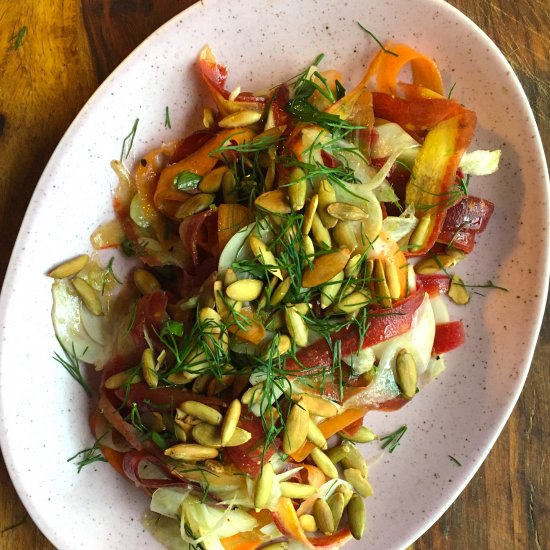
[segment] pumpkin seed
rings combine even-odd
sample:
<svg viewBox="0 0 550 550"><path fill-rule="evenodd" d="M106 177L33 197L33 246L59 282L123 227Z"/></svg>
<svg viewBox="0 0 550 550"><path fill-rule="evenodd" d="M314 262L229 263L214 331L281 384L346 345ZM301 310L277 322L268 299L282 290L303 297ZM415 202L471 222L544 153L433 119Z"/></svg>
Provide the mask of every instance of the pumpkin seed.
<svg viewBox="0 0 550 550"><path fill-rule="evenodd" d="M201 325L201 329L203 333L210 334L215 334L219 335L221 331L222 327L222 320L220 314L211 307L204 307L199 310L199 321Z"/></svg>
<svg viewBox="0 0 550 550"><path fill-rule="evenodd" d="M302 286L306 288L311 288L326 283L336 276L339 272L343 270L350 257L350 250L347 248L341 248L337 251L319 256L313 261L312 267L307 266L304 271L302 279Z"/></svg>
<svg viewBox="0 0 550 550"><path fill-rule="evenodd" d="M331 248L331 239L330 234L328 230L323 224L317 212L316 211L313 215L311 226L311 232L315 241L318 245L323 246L327 248Z"/></svg>
<svg viewBox="0 0 550 550"><path fill-rule="evenodd" d="M284 298L288 292L291 285L291 281L290 277L286 277L279 283L271 295L270 302L269 301L271 307L278 305Z"/></svg>
<svg viewBox="0 0 550 550"><path fill-rule="evenodd" d="M223 177L228 170L227 166L221 166L210 171L210 172L203 176L198 186L199 190L204 193L217 193L221 189Z"/></svg>
<svg viewBox="0 0 550 550"><path fill-rule="evenodd" d="M205 107L203 111L203 123L204 127L208 129L212 127L213 126L215 121L215 117L214 113L212 109L208 107Z"/></svg>
<svg viewBox="0 0 550 550"><path fill-rule="evenodd" d="M450 286L448 291L448 295L454 303L460 305L464 305L468 303L470 299L470 296L466 288L462 279L458 275L454 274L452 278Z"/></svg>
<svg viewBox="0 0 550 550"><path fill-rule="evenodd" d="M114 390L126 385L131 384L136 384L142 381L142 377L138 374L137 374L135 369L127 369L129 370L122 371L107 378L105 382L105 388Z"/></svg>
<svg viewBox="0 0 550 550"><path fill-rule="evenodd" d="M366 477L362 475L358 469L353 468L349 468L344 470L343 474L345 479L355 490L360 495L365 498L373 495L372 488Z"/></svg>
<svg viewBox="0 0 550 550"><path fill-rule="evenodd" d="M247 389L244 393L241 398L241 404L248 405L260 402L263 396L264 390L264 384L265 383L261 382Z"/></svg>
<svg viewBox="0 0 550 550"><path fill-rule="evenodd" d="M338 529L345 507L345 498L343 494L338 492L335 492L328 498L327 503L332 513L334 522L334 532Z"/></svg>
<svg viewBox="0 0 550 550"><path fill-rule="evenodd" d="M326 207L327 213L338 220L347 221L360 221L368 219L368 214L361 208L351 204L339 202L334 202Z"/></svg>
<svg viewBox="0 0 550 550"><path fill-rule="evenodd" d="M286 335L280 333L279 338L276 350L276 354L271 357L274 359L288 352L291 346L291 342L290 338Z"/></svg>
<svg viewBox="0 0 550 550"><path fill-rule="evenodd" d="M221 438L222 446L224 446L230 441L234 434L241 415L241 403L237 398L231 402L225 415L223 421L221 431Z"/></svg>
<svg viewBox="0 0 550 550"><path fill-rule="evenodd" d="M339 246L345 246L351 249L351 250L355 250L359 244L357 238L354 228L351 222L343 221L339 221L332 230L332 235L334 239Z"/></svg>
<svg viewBox="0 0 550 550"><path fill-rule="evenodd" d="M294 211L299 211L304 207L305 203L307 187L306 175L302 169L298 167L295 167L290 174L290 181L287 187L287 190L291 206Z"/></svg>
<svg viewBox="0 0 550 550"><path fill-rule="evenodd" d="M402 395L408 399L413 398L416 393L418 376L416 363L411 353L404 349L402 349L398 354L396 360L396 381L401 391Z"/></svg>
<svg viewBox="0 0 550 550"><path fill-rule="evenodd" d="M285 319L287 328L292 339L297 346L304 347L308 344L308 328L303 318L293 306L287 306L285 309Z"/></svg>
<svg viewBox="0 0 550 550"><path fill-rule="evenodd" d="M286 420L283 442L283 449L285 453L289 455L297 451L305 442L308 434L309 418L309 413L306 405L304 405L301 401L292 405L288 416Z"/></svg>
<svg viewBox="0 0 550 550"><path fill-rule="evenodd" d="M319 199L317 213L322 222L324 227L328 229L334 227L338 220L331 215L327 210L328 206L336 202L336 194L332 185L328 180L321 180L319 184L317 192Z"/></svg>
<svg viewBox="0 0 550 550"><path fill-rule="evenodd" d="M293 394L291 398L295 401L302 401L307 407L310 414L325 418L329 418L338 415L338 409L333 402L325 398L304 393L305 394Z"/></svg>
<svg viewBox="0 0 550 550"><path fill-rule="evenodd" d="M347 448L347 452L346 456L342 459L342 463L345 468L351 468L359 470L364 477L368 477L368 466L364 458L358 449L356 445L348 441L344 441L342 444L343 447Z"/></svg>
<svg viewBox="0 0 550 550"><path fill-rule="evenodd" d="M88 264L89 260L89 256L84 254L64 262L53 269L46 275L53 278L60 279L66 278L76 274L84 268Z"/></svg>
<svg viewBox="0 0 550 550"><path fill-rule="evenodd" d="M409 239L409 247L412 252L422 248L427 240L432 223L432 214L425 214L419 221L416 227L411 235Z"/></svg>
<svg viewBox="0 0 550 550"><path fill-rule="evenodd" d="M153 274L148 271L144 269L139 268L133 271L133 280L136 287L141 294L145 296L157 291L161 290L161 286L159 281Z"/></svg>
<svg viewBox="0 0 550 550"><path fill-rule="evenodd" d="M142 354L141 363L141 367L143 378L147 384L151 388L156 388L158 384L158 375L156 369L155 361L153 356L153 352L150 348L146 348Z"/></svg>
<svg viewBox="0 0 550 550"><path fill-rule="evenodd" d="M345 458L349 452L349 448L343 446L343 445L339 445L327 450L325 454L326 454L333 464L337 464Z"/></svg>
<svg viewBox="0 0 550 550"><path fill-rule="evenodd" d="M344 271L340 271L323 286L321 290L321 299L320 301L322 310L332 305L342 285L342 282L344 278Z"/></svg>
<svg viewBox="0 0 550 550"><path fill-rule="evenodd" d="M196 444L187 444L183 443L181 444L177 444L165 450L164 454L169 457L177 460L188 461L200 461L215 458L219 455L217 449Z"/></svg>
<svg viewBox="0 0 550 550"><path fill-rule="evenodd" d="M178 373L173 373L167 376L167 380L171 383L177 385L183 385L188 383L199 375L197 374L193 374L186 372L176 372Z"/></svg>
<svg viewBox="0 0 550 550"><path fill-rule="evenodd" d="M293 499L306 499L312 496L316 493L317 489L312 485L290 482L280 482L280 487L282 496Z"/></svg>
<svg viewBox="0 0 550 550"><path fill-rule="evenodd" d="M224 274L224 286L227 287L238 280L238 278L235 272L232 268L227 268Z"/></svg>
<svg viewBox="0 0 550 550"><path fill-rule="evenodd" d="M376 280L375 283L375 291L379 302L382 307L390 308L392 303L390 293L386 279L383 260L374 260L374 270L373 275Z"/></svg>
<svg viewBox="0 0 550 550"><path fill-rule="evenodd" d="M249 239L249 245L256 259L264 266L269 267L268 271L273 275L282 281L283 278L274 255L263 241L253 234Z"/></svg>
<svg viewBox="0 0 550 550"><path fill-rule="evenodd" d="M310 456L313 461L326 476L332 479L336 479L339 477L338 472L334 464L324 452L316 447L311 451Z"/></svg>
<svg viewBox="0 0 550 550"><path fill-rule="evenodd" d="M323 450L327 449L327 443L326 439L316 423L310 418L309 420L308 427L307 439L312 443L318 447Z"/></svg>
<svg viewBox="0 0 550 550"><path fill-rule="evenodd" d="M308 303L296 303L298 304L294 304L294 306L299 313L304 316L306 316L310 311L310 304Z"/></svg>
<svg viewBox="0 0 550 550"><path fill-rule="evenodd" d="M272 489L274 478L274 472L272 463L268 462L263 465L261 473L256 483L254 498L254 505L257 510L263 509L267 503Z"/></svg>
<svg viewBox="0 0 550 550"><path fill-rule="evenodd" d="M243 110L232 113L224 117L219 121L218 125L222 128L237 128L251 125L257 122L261 119L261 112L254 111L248 110Z"/></svg>
<svg viewBox="0 0 550 550"><path fill-rule="evenodd" d="M207 374L203 374L196 378L195 379L192 386L192 391L195 393L204 393L212 378L212 375Z"/></svg>
<svg viewBox="0 0 550 550"><path fill-rule="evenodd" d="M455 251L454 249L450 249L448 253L436 255L422 260L415 264L414 269L416 273L424 275L437 273L454 267L459 261L463 259L464 255L461 251Z"/></svg>
<svg viewBox="0 0 550 550"><path fill-rule="evenodd" d="M353 495L347 507L347 512L348 522L351 534L356 540L360 540L364 533L366 521L366 513L364 501L357 495Z"/></svg>
<svg viewBox="0 0 550 550"><path fill-rule="evenodd" d="M192 435L196 442L202 445L215 448L226 447L233 447L241 445L250 440L252 436L251 433L236 426L234 433L224 446L222 442L220 430L215 426L205 423L201 423L194 426L192 430Z"/></svg>
<svg viewBox="0 0 550 550"><path fill-rule="evenodd" d="M227 296L232 299L238 301L251 301L257 299L261 294L263 287L263 282L256 279L241 279L229 285L226 289Z"/></svg>
<svg viewBox="0 0 550 550"><path fill-rule="evenodd" d="M204 465L207 470L215 474L220 475L225 473L225 469L223 465L219 462L215 460L206 460Z"/></svg>
<svg viewBox="0 0 550 550"><path fill-rule="evenodd" d="M231 91L228 97L228 101L234 101L241 92L241 88L240 85L235 88L235 89Z"/></svg>
<svg viewBox="0 0 550 550"><path fill-rule="evenodd" d="M256 207L277 215L285 215L291 213L291 208L286 193L280 189L269 191L259 196L255 201Z"/></svg>
<svg viewBox="0 0 550 550"><path fill-rule="evenodd" d="M371 301L371 296L369 292L365 289L361 290L352 292L346 296L336 304L337 309L347 314L351 314L368 305Z"/></svg>
<svg viewBox="0 0 550 550"><path fill-rule="evenodd" d="M178 408L185 413L201 420L206 423L215 426L219 426L222 422L223 417L220 412L205 404L197 401L185 401L180 404Z"/></svg>
<svg viewBox="0 0 550 550"><path fill-rule="evenodd" d="M101 316L104 314L100 299L94 288L83 279L77 277L72 280L72 284L85 307L95 316Z"/></svg>
<svg viewBox="0 0 550 550"><path fill-rule="evenodd" d="M208 209L215 199L215 195L210 193L198 193L193 195L180 205L175 214L176 219L183 219L204 211Z"/></svg>
<svg viewBox="0 0 550 550"><path fill-rule="evenodd" d="M366 427L362 426L353 434L349 434L346 432L338 432L338 435L343 438L353 442L360 443L367 443L372 441L378 438L378 436Z"/></svg>
<svg viewBox="0 0 550 550"><path fill-rule="evenodd" d="M344 270L344 274L346 278L357 277L359 273L360 269L360 263L362 256L361 254L356 254L350 258Z"/></svg>
<svg viewBox="0 0 550 550"><path fill-rule="evenodd" d="M334 521L333 517L332 512L326 501L318 497L314 504L314 516L319 530L326 535L331 535L334 531Z"/></svg>
<svg viewBox="0 0 550 550"><path fill-rule="evenodd" d="M392 259L384 261L384 265L385 279L387 284L390 296L392 300L398 300L401 295L401 285L400 285L398 268Z"/></svg>
<svg viewBox="0 0 550 550"><path fill-rule="evenodd" d="M238 202L238 194L235 176L230 169L223 174L222 179L222 190L224 202L228 204L234 204Z"/></svg>
<svg viewBox="0 0 550 550"><path fill-rule="evenodd" d="M302 233L304 236L308 235L311 229L312 229L313 219L316 213L318 206L318 195L314 194L311 198L305 210L302 225Z"/></svg>
<svg viewBox="0 0 550 550"><path fill-rule="evenodd" d="M344 508L347 507L347 506L351 499L353 495L353 491L349 488L349 486L344 484L340 484L336 489L335 493L341 493L344 497Z"/></svg>
<svg viewBox="0 0 550 550"><path fill-rule="evenodd" d="M305 532L313 532L317 531L317 524L313 515L309 514L304 514L299 517L299 521L302 528Z"/></svg>
<svg viewBox="0 0 550 550"><path fill-rule="evenodd" d="M174 423L174 436L175 434L177 440L183 443L187 442L187 433L178 423Z"/></svg>
<svg viewBox="0 0 550 550"><path fill-rule="evenodd" d="M302 248L308 260L310 260L314 257L315 253L315 250L313 242L309 235L303 235L302 238ZM307 260L304 262L305 264L309 263Z"/></svg>

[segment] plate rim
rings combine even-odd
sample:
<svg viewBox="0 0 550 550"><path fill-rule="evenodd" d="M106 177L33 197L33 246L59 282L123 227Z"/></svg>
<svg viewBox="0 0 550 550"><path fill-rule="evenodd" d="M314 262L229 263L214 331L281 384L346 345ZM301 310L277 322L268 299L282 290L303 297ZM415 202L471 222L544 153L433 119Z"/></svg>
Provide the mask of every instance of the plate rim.
<svg viewBox="0 0 550 550"><path fill-rule="evenodd" d="M63 135L45 166L28 203L7 267L0 295L0 322L5 323L10 300L4 291L16 277L15 263L26 237L26 230L31 222L33 211L39 202L40 191L47 185L47 175L52 166L56 165L58 158L80 123L87 110L101 99L113 81L124 71L125 67L132 64L142 50L146 50L150 44L179 18L187 16L197 10L210 10L212 6L223 2L223 0L199 0L172 17L154 31L130 53L121 62L103 81L84 104ZM488 438L481 452L477 454L468 474L457 485L436 513L422 521L408 541L406 547L423 535L436 523L455 501L479 470L501 434L513 411L521 394L530 371L548 300L549 287L546 283L542 288L542 292L535 323L536 331L532 331L528 343L528 361L520 373L513 393L507 401L504 413ZM456 7L442 0L425 0L426 3L453 14L486 44L492 54L495 54L509 71L509 82L517 93L527 116L529 124L535 131L535 139L531 146L536 145L536 158L541 165L547 199L549 198L550 181L546 157L538 125L524 88L509 61L485 31ZM9 476L20 500L31 517L40 530L53 544L65 542L61 540L25 492L22 479L11 460L11 451L4 418L2 400L0 400L0 446ZM548 281L550 272L550 201L546 200L547 214L545 260L541 281ZM0 339L0 380L2 376L1 360L3 356L3 345ZM0 383L0 393L6 391Z"/></svg>

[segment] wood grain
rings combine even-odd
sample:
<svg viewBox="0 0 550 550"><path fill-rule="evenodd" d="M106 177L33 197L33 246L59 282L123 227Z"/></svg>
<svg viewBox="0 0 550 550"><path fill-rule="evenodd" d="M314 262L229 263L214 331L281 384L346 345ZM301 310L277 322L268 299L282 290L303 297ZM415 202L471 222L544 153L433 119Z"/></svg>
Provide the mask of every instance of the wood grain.
<svg viewBox="0 0 550 550"><path fill-rule="evenodd" d="M166 20L193 2L182 0L70 0L51 2L0 0L0 235L0 278L4 275L11 250L27 204L41 172L66 128L94 90L131 50ZM528 381L508 424L481 469L459 498L446 513L413 547L418 550L447 549L542 549L550 547L550 478L547 449L550 432L550 315L548 308ZM507 57L521 81L532 105L547 153L550 149L549 55L550 50L548 0L452 0L451 2L487 32ZM30 548L41 550L53 548L29 519L9 480L4 465L0 462L0 549L21 550ZM28 30L20 49L7 51L8 40L25 25Z"/></svg>

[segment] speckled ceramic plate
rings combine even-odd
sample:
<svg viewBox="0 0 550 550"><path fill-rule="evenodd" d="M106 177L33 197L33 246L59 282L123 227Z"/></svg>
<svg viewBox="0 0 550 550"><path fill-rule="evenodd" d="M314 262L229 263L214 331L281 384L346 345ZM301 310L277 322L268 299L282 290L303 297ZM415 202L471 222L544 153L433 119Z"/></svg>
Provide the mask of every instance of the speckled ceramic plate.
<svg viewBox="0 0 550 550"><path fill-rule="evenodd" d="M378 46L354 23L360 21L380 38L406 42L436 58L448 90L455 83L455 96L477 113L479 122L474 148L503 148L503 162L497 175L473 180L470 190L496 203L495 215L473 254L460 267L465 280L482 284L490 280L510 290L476 292L468 306L452 312L454 318L465 320L468 338L466 345L448 357L448 370L401 411L390 414L369 414L369 423L376 431L389 433L406 422L409 428L397 452L383 457L370 472L376 495L368 500L368 536L360 543L350 543L348 548L403 548L424 532L454 500L478 468L502 428L520 392L529 367L542 316L548 275L548 189L541 143L525 95L507 62L487 37L463 15L443 2L432 0L303 0L204 0L170 21L138 48L97 91L68 130L42 176L22 226L2 292L0 398L2 451L18 492L35 522L59 549L106 549L158 547L139 522L149 500L102 463L85 468L79 475L67 458L93 443L87 425L89 405L83 393L51 357L57 346L50 323L50 281L43 273L56 261L88 250L91 230L111 216L111 194L115 181L108 162L119 155L122 140L139 116L134 152L137 156L163 140L170 140L198 127L205 93L193 66L200 48L208 42L230 69L230 84L258 90L296 74L320 52L326 53L325 66L342 69L348 86L357 81ZM165 106L170 107L172 130L164 127Z"/></svg>

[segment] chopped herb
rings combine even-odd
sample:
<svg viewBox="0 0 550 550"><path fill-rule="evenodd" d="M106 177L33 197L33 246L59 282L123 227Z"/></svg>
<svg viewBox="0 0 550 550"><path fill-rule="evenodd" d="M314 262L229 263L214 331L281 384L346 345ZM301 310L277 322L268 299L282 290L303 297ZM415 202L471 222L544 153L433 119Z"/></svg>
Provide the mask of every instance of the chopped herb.
<svg viewBox="0 0 550 550"><path fill-rule="evenodd" d="M88 396L91 397L91 391L89 386L82 374L80 370L80 363L76 355L74 344L72 342L72 352L70 352L66 349L57 335L55 335L64 353L65 357L63 357L55 351L54 355L54 359L63 366L66 370L82 387ZM86 347L83 353L87 351Z"/></svg>
<svg viewBox="0 0 550 550"><path fill-rule="evenodd" d="M129 134L124 138L122 146L120 158L120 163L124 159L128 158L130 152L132 148L137 129L139 121L139 118L136 118L132 128Z"/></svg>
<svg viewBox="0 0 550 550"><path fill-rule="evenodd" d="M385 436L379 438L382 445L382 449L388 448L388 450L391 454L399 444L402 437L407 430L407 425L403 425L392 433Z"/></svg>
<svg viewBox="0 0 550 550"><path fill-rule="evenodd" d="M70 462L79 457L81 457L79 461L75 464L78 468L78 474L86 466L96 462L108 462L99 449L101 440L105 437L106 434L104 434L96 440L93 446L87 449L80 451L66 461Z"/></svg>
<svg viewBox="0 0 550 550"><path fill-rule="evenodd" d="M449 99L450 100L452 96L456 86L456 81L451 87L448 94L447 99Z"/></svg>
<svg viewBox="0 0 550 550"><path fill-rule="evenodd" d="M192 189L196 189L202 178L202 176L190 171L184 171L177 174L174 178L173 185L175 189L182 191L186 191Z"/></svg>
<svg viewBox="0 0 550 550"><path fill-rule="evenodd" d="M457 465L459 466L463 466L462 465L454 456L450 455L448 455L449 459Z"/></svg>
<svg viewBox="0 0 550 550"><path fill-rule="evenodd" d="M130 313L130 317L127 328L126 329L125 335L128 335L131 331L135 323L136 318L137 306L137 301L133 303Z"/></svg>
<svg viewBox="0 0 550 550"><path fill-rule="evenodd" d="M380 47L384 53L391 55L395 57L399 57L400 56L396 53L390 50L386 49L380 40L370 31L364 27L361 23L357 21L358 26L365 32L375 40L375 41Z"/></svg>
<svg viewBox="0 0 550 550"><path fill-rule="evenodd" d="M106 285L109 283L109 279L112 278L117 284L123 284L115 275L112 267L114 262L115 257L111 257L106 267L106 269L102 276L101 293L103 296L105 289Z"/></svg>
<svg viewBox="0 0 550 550"><path fill-rule="evenodd" d="M463 283L463 286L469 288L488 288L492 289L501 290L505 292L509 292L508 288L495 285L492 281L489 280L486 284L467 284ZM456 283L459 284L461 283Z"/></svg>
<svg viewBox="0 0 550 550"><path fill-rule="evenodd" d="M20 30L9 39L10 45L8 49L8 51L13 51L18 49L22 44L27 32L27 27L23 26Z"/></svg>
<svg viewBox="0 0 550 550"><path fill-rule="evenodd" d="M165 127L171 129L171 123L169 111L169 107L167 105L165 108Z"/></svg>
<svg viewBox="0 0 550 550"><path fill-rule="evenodd" d="M338 100L344 97L346 93L346 90L342 84L339 80L336 80L335 84L336 90L336 99Z"/></svg>

